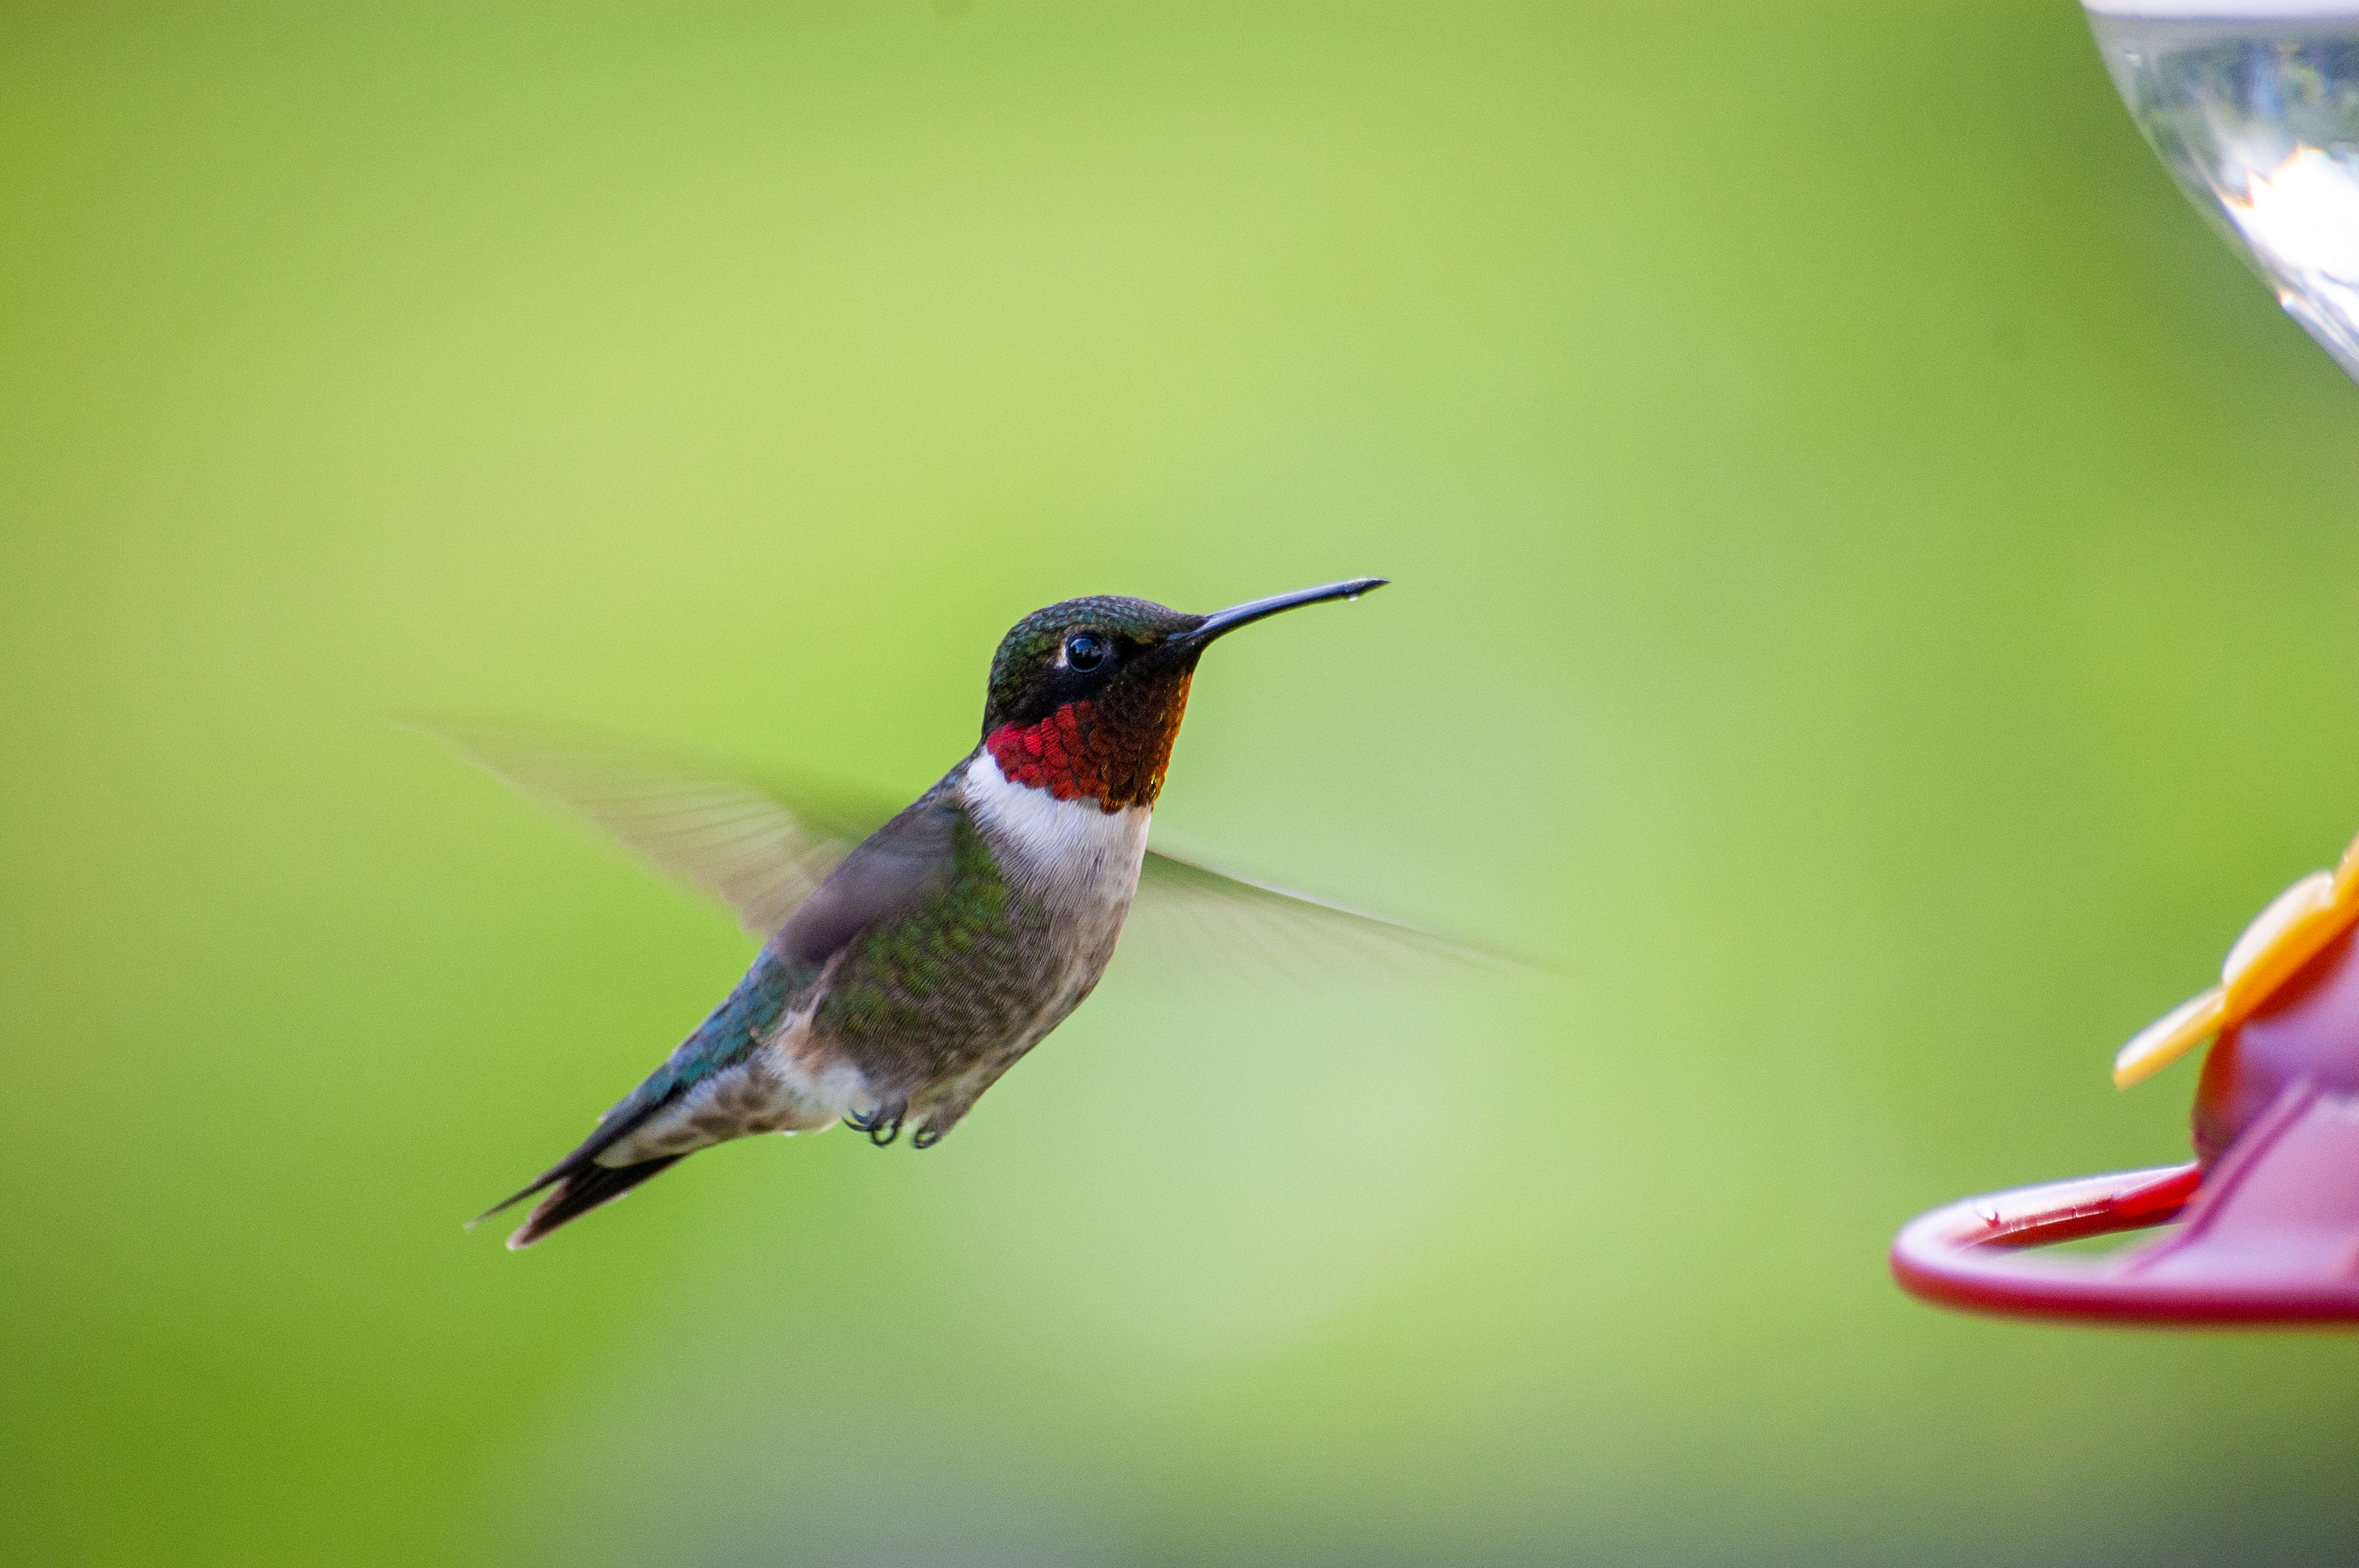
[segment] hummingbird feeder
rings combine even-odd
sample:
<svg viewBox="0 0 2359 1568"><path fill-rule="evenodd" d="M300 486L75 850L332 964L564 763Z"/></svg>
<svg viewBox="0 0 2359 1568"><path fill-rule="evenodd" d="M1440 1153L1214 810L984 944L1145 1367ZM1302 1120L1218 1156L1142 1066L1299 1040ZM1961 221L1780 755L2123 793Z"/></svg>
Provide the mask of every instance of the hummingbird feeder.
<svg viewBox="0 0 2359 1568"><path fill-rule="evenodd" d="M2256 919L2228 952L2221 982L2144 1029L2115 1057L2114 1083L2127 1088L2212 1037L2193 1110L2193 1162L2055 1182L1963 1200L1917 1217L1897 1234L1889 1259L1901 1287L1934 1304L1997 1315L2161 1325L2359 1324L2359 841L2332 872L2318 871L2289 887ZM2040 1256L2042 1245L2174 1222L2177 1232L2143 1247L2103 1258Z"/></svg>

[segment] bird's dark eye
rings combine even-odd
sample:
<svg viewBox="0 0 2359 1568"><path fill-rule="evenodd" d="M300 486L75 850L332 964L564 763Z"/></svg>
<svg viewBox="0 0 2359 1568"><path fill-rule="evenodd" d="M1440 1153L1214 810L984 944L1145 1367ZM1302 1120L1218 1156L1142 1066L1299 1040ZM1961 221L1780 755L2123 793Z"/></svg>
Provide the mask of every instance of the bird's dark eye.
<svg viewBox="0 0 2359 1568"><path fill-rule="evenodd" d="M1071 637L1066 645L1066 658L1071 667L1078 671L1086 672L1094 670L1105 661L1108 652L1107 644L1095 634L1082 633Z"/></svg>

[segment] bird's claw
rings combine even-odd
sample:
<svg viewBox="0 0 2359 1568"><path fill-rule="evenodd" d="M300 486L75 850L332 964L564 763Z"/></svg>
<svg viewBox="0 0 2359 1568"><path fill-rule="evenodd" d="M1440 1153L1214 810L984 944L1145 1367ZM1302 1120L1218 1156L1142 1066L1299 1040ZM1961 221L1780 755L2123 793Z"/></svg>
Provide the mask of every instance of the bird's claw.
<svg viewBox="0 0 2359 1568"><path fill-rule="evenodd" d="M847 1112L842 1119L855 1130L866 1134L875 1146L885 1147L895 1141L900 1134L906 1114L906 1101L889 1106L880 1105L867 1113Z"/></svg>

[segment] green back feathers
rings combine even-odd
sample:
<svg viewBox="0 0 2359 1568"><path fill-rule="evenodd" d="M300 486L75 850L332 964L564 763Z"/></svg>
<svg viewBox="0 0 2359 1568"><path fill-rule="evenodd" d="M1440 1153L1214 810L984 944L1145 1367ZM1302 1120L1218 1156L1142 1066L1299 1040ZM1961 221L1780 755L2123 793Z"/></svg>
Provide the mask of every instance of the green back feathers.
<svg viewBox="0 0 2359 1568"><path fill-rule="evenodd" d="M1021 934L1046 920L1032 901L1009 887L993 853L973 823L962 818L953 831L952 873L934 896L899 920L878 925L862 936L820 1010L820 1023L844 1037L925 1031L935 1010L958 1004L959 988L992 972Z"/></svg>

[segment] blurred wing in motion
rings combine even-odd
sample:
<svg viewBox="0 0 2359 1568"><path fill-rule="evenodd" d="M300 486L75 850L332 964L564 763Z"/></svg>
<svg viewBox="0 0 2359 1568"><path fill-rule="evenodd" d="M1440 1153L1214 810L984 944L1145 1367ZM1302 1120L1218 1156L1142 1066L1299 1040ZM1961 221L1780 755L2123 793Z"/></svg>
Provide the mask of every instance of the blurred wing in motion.
<svg viewBox="0 0 2359 1568"><path fill-rule="evenodd" d="M842 791L816 787L792 791L802 804L789 806L769 784L702 762L675 762L613 743L550 731L418 721L424 730L543 806L602 827L657 868L727 904L749 934L766 938L776 931L852 847L893 816L893 809Z"/></svg>
<svg viewBox="0 0 2359 1568"><path fill-rule="evenodd" d="M546 730L421 722L417 724L538 804L603 828L657 868L729 905L748 933L766 938L776 931L850 849L896 814L891 805L840 788L801 782L787 788L709 761L667 759L620 744ZM1192 857L1148 849L1130 925L1144 940L1123 946L1161 948L1231 968L1255 960L1298 974L1297 959L1322 970L1340 958L1392 971L1403 960L1421 957L1520 967L1519 961L1413 926L1223 872Z"/></svg>
<svg viewBox="0 0 2359 1568"><path fill-rule="evenodd" d="M1147 853L1129 928L1146 935L1151 946L1195 949L1197 957L1258 960L1295 973L1294 958L1325 969L1340 959L1392 969L1407 959L1439 959L1492 967L1525 967L1522 961L1421 928L1217 870L1198 859L1151 847Z"/></svg>

